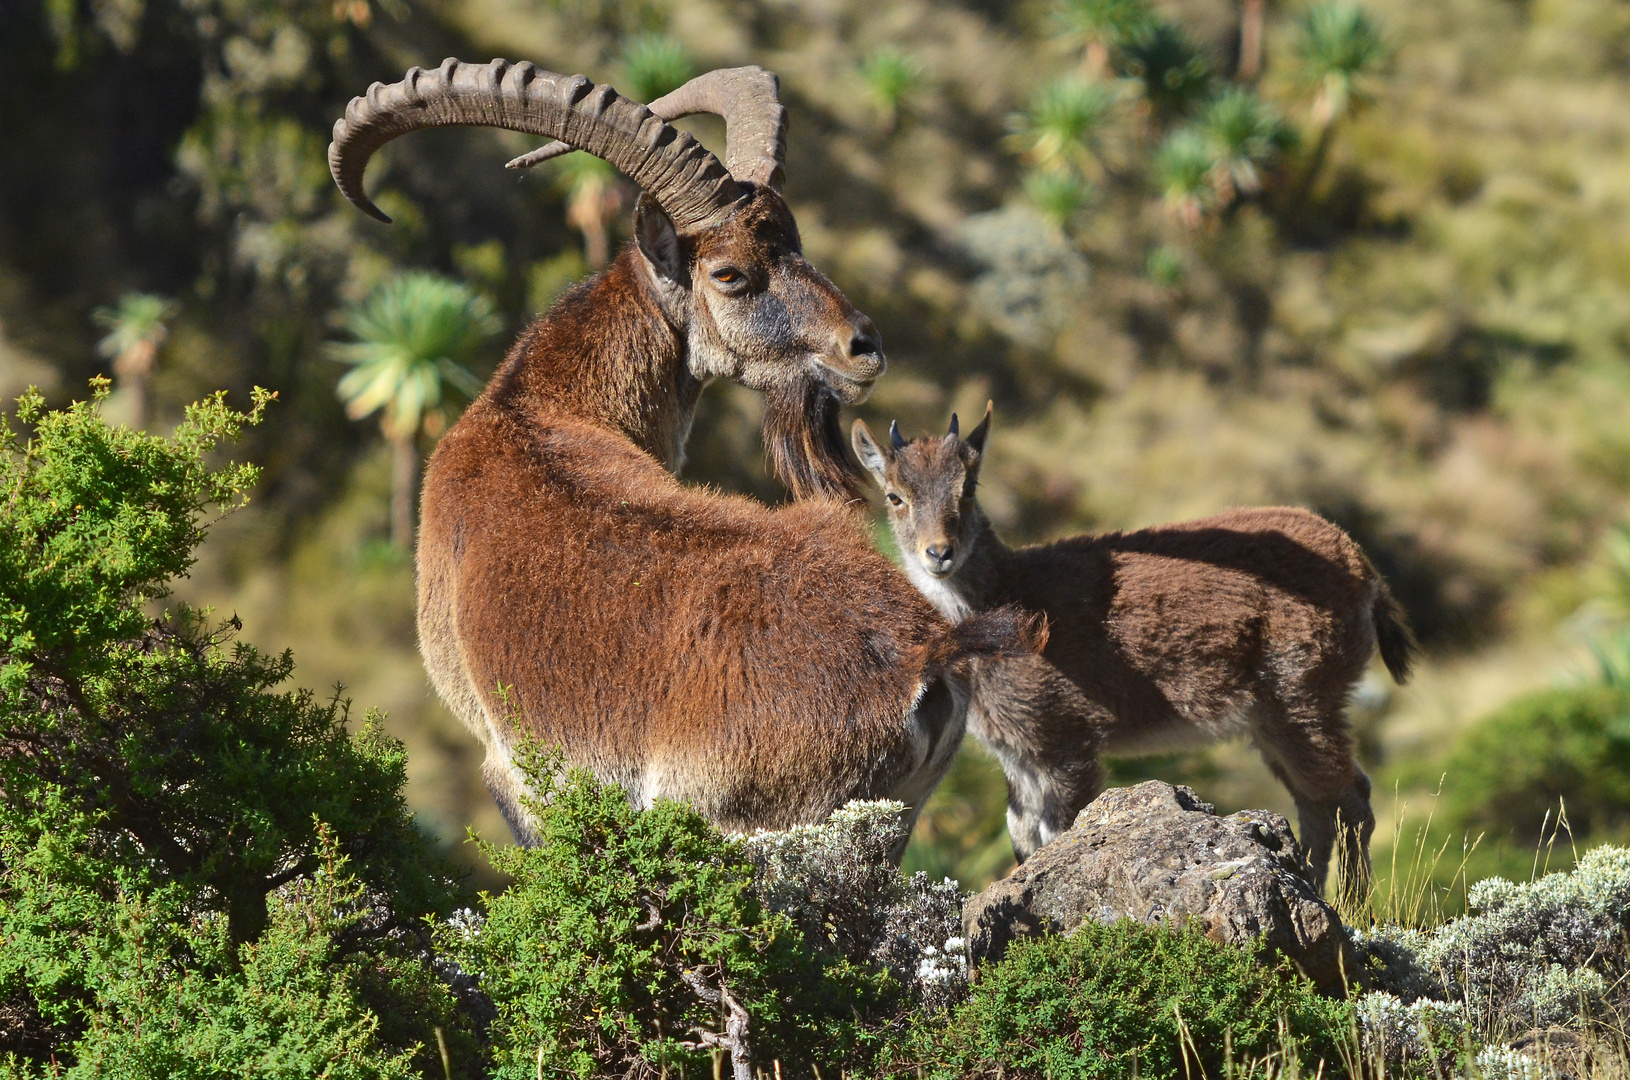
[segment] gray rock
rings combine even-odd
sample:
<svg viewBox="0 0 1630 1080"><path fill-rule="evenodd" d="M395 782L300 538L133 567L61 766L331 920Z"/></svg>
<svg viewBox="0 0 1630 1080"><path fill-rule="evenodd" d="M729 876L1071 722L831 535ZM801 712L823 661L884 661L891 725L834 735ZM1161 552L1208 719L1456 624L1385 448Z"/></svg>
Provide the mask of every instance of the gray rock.
<svg viewBox="0 0 1630 1080"><path fill-rule="evenodd" d="M1285 817L1265 811L1245 811L1222 819L1190 789L1151 780L1132 787L1107 791L1081 811L1072 828L968 903L963 914L969 955L974 964L996 962L1015 939L1049 932L1068 933L1090 919L1105 922L1127 917L1147 924L1196 922L1210 939L1253 949L1260 940L1266 961L1276 952L1292 959L1323 993L1345 994L1344 972L1356 977L1359 967L1339 916L1318 894L1302 869L1300 853Z"/></svg>

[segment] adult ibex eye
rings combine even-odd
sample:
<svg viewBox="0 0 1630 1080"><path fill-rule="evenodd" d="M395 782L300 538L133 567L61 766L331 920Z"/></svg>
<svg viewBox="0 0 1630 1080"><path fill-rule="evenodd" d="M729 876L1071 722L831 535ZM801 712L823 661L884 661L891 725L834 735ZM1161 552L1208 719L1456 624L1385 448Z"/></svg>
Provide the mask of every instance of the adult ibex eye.
<svg viewBox="0 0 1630 1080"><path fill-rule="evenodd" d="M897 495L891 492L885 496L892 506L898 506L903 505L903 500Z"/></svg>
<svg viewBox="0 0 1630 1080"><path fill-rule="evenodd" d="M712 277L722 284L732 284L740 280L743 276L740 271L732 267L723 267L712 272Z"/></svg>

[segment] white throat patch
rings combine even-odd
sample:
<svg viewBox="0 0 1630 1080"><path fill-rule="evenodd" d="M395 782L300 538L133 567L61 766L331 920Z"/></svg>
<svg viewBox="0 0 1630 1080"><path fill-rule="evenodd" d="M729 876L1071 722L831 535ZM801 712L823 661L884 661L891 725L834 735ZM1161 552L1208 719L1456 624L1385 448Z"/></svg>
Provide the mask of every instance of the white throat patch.
<svg viewBox="0 0 1630 1080"><path fill-rule="evenodd" d="M972 612L971 606L953 585L955 575L943 578L933 576L916 558L906 557L904 561L904 570L908 578L924 597L930 601L944 616L953 622L960 622Z"/></svg>

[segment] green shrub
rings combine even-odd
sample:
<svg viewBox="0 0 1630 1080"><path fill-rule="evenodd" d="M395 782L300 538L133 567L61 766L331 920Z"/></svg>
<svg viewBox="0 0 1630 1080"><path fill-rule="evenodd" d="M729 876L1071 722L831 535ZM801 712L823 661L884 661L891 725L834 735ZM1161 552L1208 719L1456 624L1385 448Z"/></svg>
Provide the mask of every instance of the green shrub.
<svg viewBox="0 0 1630 1080"><path fill-rule="evenodd" d="M1299 1055L1303 1074L1340 1072L1338 1042L1354 1029L1349 1005L1319 997L1309 984L1288 969L1269 970L1238 948L1212 942L1196 930L1151 927L1125 920L1110 924L1088 923L1069 936L1033 939L1017 943L1002 962L983 969L969 999L946 1019L917 1021L888 1053L885 1076L943 1078L1002 1074L1015 1079L1225 1076L1230 1054L1235 1064L1289 1051Z"/></svg>
<svg viewBox="0 0 1630 1080"><path fill-rule="evenodd" d="M1445 766L1449 824L1474 836L1483 831L1491 835L1485 845L1506 837L1531 854L1545 821L1555 822L1560 799L1565 799L1569 824L1577 836L1614 836L1630 823L1630 690L1598 684L1545 690L1516 699L1466 731Z"/></svg>
<svg viewBox="0 0 1630 1080"><path fill-rule="evenodd" d="M404 808L405 754L372 717L351 734L344 703L274 689L290 677L294 661L234 642L238 620L211 628L203 612L153 607L190 564L212 510L237 506L257 477L249 466L211 467L206 455L260 417L268 396L259 393L248 415L228 410L220 394L194 407L169 440L105 424L97 413L105 382L91 400L48 413L37 394L21 398L18 417L35 428L26 442L8 426L0 434L0 773L0 1052L19 1055L12 1069L80 1067L98 1075L397 1075L432 1063L433 1027L451 1024L452 996L429 972L423 918L454 906L454 880Z"/></svg>
<svg viewBox="0 0 1630 1080"><path fill-rule="evenodd" d="M1516 1069L1517 1062L1502 1061L1498 1045L1526 1033L1574 1029L1573 1038L1601 1039L1616 1047L1627 999L1626 980L1630 959L1630 849L1603 845L1584 854L1573 871L1544 874L1528 882L1487 877L1468 888L1468 914L1420 930L1383 924L1352 932L1370 991L1355 1001L1366 1058L1408 1068L1406 1076L1442 1076L1457 1054L1476 1058L1478 1072L1487 1077L1569 1075L1569 1070ZM1469 1055L1481 1043L1495 1044ZM1543 1052L1543 1041L1527 1052Z"/></svg>
<svg viewBox="0 0 1630 1080"><path fill-rule="evenodd" d="M257 941L234 949L223 918L209 915L189 919L174 889L147 897L118 897L112 911L119 933L107 935L91 962L102 991L68 1077L169 1077L177 1080L224 1076L329 1077L339 1080L366 1080L418 1076L413 1043L393 1046L381 1038L382 1022L367 994L382 965L388 970L405 964L400 958L367 956L349 949L347 938L370 917L363 886L351 873L327 829L318 840L323 871L290 884L279 897L266 930ZM190 964L175 965L177 956L189 957Z"/></svg>
<svg viewBox="0 0 1630 1080"><path fill-rule="evenodd" d="M632 808L620 788L604 786L585 770L564 770L560 757L530 747L518 760L536 796L524 801L535 821L536 847L484 847L494 866L515 880L502 894L481 897L487 915L454 918L441 933L445 950L478 979L498 1010L489 1032L497 1077L534 1078L540 1070L583 1077L681 1070L703 1076L713 1049L730 1050L732 999L745 1011L752 1060L835 1070L852 1058L867 1036L863 1022L898 996L892 980L808 941L787 915L766 913L753 889L753 870L739 841L725 838L689 806L661 801L646 810Z"/></svg>

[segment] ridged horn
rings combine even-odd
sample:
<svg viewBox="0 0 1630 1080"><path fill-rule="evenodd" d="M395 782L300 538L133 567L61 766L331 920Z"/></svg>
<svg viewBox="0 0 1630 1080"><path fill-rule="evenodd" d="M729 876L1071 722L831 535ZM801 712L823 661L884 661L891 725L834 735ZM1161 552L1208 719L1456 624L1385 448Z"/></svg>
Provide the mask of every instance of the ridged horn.
<svg viewBox="0 0 1630 1080"><path fill-rule="evenodd" d="M667 123L698 112L720 115L726 122L726 168L736 180L778 188L783 181L786 146L787 111L779 100L778 77L761 67L751 66L709 71L648 105L652 113ZM508 168L528 168L564 154L575 148L558 140L507 162Z"/></svg>
<svg viewBox="0 0 1630 1080"><path fill-rule="evenodd" d="M465 125L495 127L554 138L610 162L648 193L682 230L714 222L743 192L722 163L691 136L668 125L644 106L625 99L608 86L597 86L582 75L566 76L546 71L526 62L512 64L500 58L481 66L448 58L434 71L411 68L402 81L388 85L376 83L348 104L344 118L336 122L329 152L330 171L343 194L362 211L381 221L390 221L364 193L363 176L371 155L393 138L429 127Z"/></svg>

